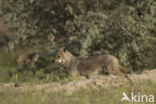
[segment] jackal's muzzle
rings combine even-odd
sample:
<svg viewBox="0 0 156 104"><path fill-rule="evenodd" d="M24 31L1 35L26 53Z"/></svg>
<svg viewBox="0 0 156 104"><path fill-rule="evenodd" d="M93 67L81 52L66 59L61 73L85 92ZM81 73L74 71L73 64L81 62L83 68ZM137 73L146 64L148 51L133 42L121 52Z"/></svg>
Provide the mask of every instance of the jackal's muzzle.
<svg viewBox="0 0 156 104"><path fill-rule="evenodd" d="M62 63L64 61L60 58L58 59L56 59L52 60L53 63L58 64Z"/></svg>

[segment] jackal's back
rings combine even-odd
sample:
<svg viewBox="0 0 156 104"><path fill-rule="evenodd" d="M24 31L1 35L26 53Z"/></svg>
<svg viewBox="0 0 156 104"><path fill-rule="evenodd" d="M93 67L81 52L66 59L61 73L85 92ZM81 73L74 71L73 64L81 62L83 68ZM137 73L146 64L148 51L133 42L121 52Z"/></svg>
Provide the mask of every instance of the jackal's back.
<svg viewBox="0 0 156 104"><path fill-rule="evenodd" d="M104 73L108 73L106 72L114 74L116 72L113 72L118 70L118 68L119 62L117 58L115 56L109 55L100 55L98 56L92 56L88 58L83 58L79 59L78 69L81 74L93 74Z"/></svg>

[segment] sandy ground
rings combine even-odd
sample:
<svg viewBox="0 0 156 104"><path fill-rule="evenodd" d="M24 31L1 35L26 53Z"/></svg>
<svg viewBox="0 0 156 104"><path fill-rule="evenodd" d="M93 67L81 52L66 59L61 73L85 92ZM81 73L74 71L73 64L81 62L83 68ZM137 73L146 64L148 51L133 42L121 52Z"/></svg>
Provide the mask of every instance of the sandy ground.
<svg viewBox="0 0 156 104"><path fill-rule="evenodd" d="M106 88L111 88L107 86L117 86L117 87L127 83L131 83L125 78L120 76L115 76L111 75L107 76L98 75L96 76L92 76L88 79L84 78L86 77L81 77L75 80L69 82L59 83L54 82L52 83L34 84L26 83L22 83L18 86L20 87L15 87L15 84L13 83L6 83L0 84L0 92L2 92L8 89L9 89L16 92L22 92L20 93L27 91L31 91L29 90L36 92L43 91L41 90L46 90L48 92L54 92L63 91L69 94L71 94L75 91L80 90L78 89L84 88L91 87L96 89L97 87L98 86ZM152 70L147 70L143 72L140 74L129 74L129 76L132 80L135 85L136 80L137 81L143 81L150 80L156 82L156 69Z"/></svg>

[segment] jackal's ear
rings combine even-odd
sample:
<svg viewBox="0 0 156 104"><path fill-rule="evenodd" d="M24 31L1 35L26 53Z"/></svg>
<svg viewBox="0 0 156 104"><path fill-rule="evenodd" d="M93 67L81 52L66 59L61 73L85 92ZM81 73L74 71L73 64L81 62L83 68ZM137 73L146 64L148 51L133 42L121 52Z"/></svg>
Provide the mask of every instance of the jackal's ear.
<svg viewBox="0 0 156 104"><path fill-rule="evenodd" d="M67 49L63 48L63 52L66 52L66 50Z"/></svg>
<svg viewBox="0 0 156 104"><path fill-rule="evenodd" d="M64 52L66 52L66 50L63 46L60 50Z"/></svg>

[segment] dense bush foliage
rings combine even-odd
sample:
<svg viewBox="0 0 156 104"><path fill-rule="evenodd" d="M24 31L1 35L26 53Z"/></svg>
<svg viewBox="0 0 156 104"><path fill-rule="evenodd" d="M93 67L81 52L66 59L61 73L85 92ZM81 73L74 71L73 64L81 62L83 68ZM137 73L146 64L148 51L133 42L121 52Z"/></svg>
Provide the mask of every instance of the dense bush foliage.
<svg viewBox="0 0 156 104"><path fill-rule="evenodd" d="M54 67L54 65L50 62L52 57L55 55L57 49L61 47L65 47L75 55L78 56L88 56L98 54L111 54L119 58L120 62L124 65L134 70L138 70L146 68L152 68L156 66L154 62L156 62L155 48L154 43L156 40L156 0L128 0L124 1L120 0L66 0L63 1L59 0L13 0L6 1L1 1L0 16L6 16L7 14L6 24L9 24L9 28L12 34L8 34L7 47L9 51L15 51L17 46L28 47L33 50L38 51L41 57L37 68L34 72L36 76L43 77L47 74L51 73L58 74L54 72L58 69L58 66ZM27 67L23 70L27 71Z"/></svg>

